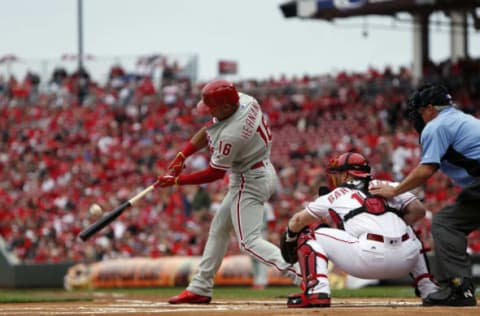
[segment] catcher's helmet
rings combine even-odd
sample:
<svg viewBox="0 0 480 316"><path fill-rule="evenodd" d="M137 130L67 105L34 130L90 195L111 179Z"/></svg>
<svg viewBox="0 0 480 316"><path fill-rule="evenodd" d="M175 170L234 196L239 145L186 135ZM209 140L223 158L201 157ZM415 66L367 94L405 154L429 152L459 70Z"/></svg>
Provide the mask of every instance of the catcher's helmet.
<svg viewBox="0 0 480 316"><path fill-rule="evenodd" d="M239 97L238 92L235 86L231 82L224 80L216 80L207 84L202 90L202 103L210 108L222 107L228 104L232 105L236 105L239 101Z"/></svg>
<svg viewBox="0 0 480 316"><path fill-rule="evenodd" d="M328 167L328 172L332 174L338 172L346 171L349 174L356 177L363 178L369 177L371 168L366 158L362 155L358 153L348 152L341 155L331 161Z"/></svg>

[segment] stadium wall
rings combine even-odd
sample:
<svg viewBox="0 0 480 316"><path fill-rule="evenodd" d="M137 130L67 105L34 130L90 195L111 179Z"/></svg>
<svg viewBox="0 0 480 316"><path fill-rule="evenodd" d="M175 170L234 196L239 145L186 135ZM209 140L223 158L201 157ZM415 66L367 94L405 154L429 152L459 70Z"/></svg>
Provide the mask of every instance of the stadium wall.
<svg viewBox="0 0 480 316"><path fill-rule="evenodd" d="M5 243L2 237L0 237L0 286L5 287L7 286L5 285L13 284L13 273L11 270L11 265L9 261L13 259L9 257L11 253L7 252Z"/></svg>
<svg viewBox="0 0 480 316"><path fill-rule="evenodd" d="M68 270L74 263L58 263L56 264L23 264L12 266L13 274L13 281L12 288L62 288L64 285L64 277Z"/></svg>
<svg viewBox="0 0 480 316"><path fill-rule="evenodd" d="M0 288L65 288L69 289L88 288L162 287L175 286L185 286L194 272L200 257L183 258L173 257L167 257L158 259L140 258L123 259L121 263L109 261L86 264L71 263L41 264L25 264L21 263L11 264L3 251L0 251ZM216 285L251 285L251 276L248 257L240 255L220 270L216 277ZM273 271L269 271L269 281L271 285L290 285L290 280L278 275ZM472 271L476 283L480 284L480 256L476 255L471 257L473 264ZM411 285L411 279L407 276L399 279L381 280L379 284L388 285ZM329 275L331 282L341 288L345 281L342 275L331 271ZM184 264L171 268L173 262L177 263L183 260ZM435 272L433 257L429 257L433 272ZM238 266L239 262L244 263Z"/></svg>
<svg viewBox="0 0 480 316"><path fill-rule="evenodd" d="M62 288L64 285L64 277L70 267L76 263L65 263L33 264L26 264L19 261L17 257L10 252L7 251L5 241L0 236L0 288Z"/></svg>
<svg viewBox="0 0 480 316"><path fill-rule="evenodd" d="M74 263L42 264L22 264L10 265L4 260L4 256L0 254L0 288L64 288L64 277L68 270Z"/></svg>

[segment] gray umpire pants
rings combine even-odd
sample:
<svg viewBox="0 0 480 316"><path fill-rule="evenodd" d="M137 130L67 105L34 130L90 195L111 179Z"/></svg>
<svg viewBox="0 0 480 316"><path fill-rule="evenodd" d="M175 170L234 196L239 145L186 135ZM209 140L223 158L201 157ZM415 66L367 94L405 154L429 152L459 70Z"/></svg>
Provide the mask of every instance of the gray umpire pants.
<svg viewBox="0 0 480 316"><path fill-rule="evenodd" d="M198 270L186 289L194 293L207 296L212 296L215 275L221 264L228 247L231 231L235 232L240 249L263 263L274 267L298 283L302 280L293 267L282 259L280 250L277 246L263 239L262 234L263 222L264 202L268 200L275 190L277 178L275 170L269 161L265 161L266 167L250 170L244 173L230 175L229 189L219 209L212 220L207 241Z"/></svg>
<svg viewBox="0 0 480 316"><path fill-rule="evenodd" d="M475 183L468 187L465 187L460 193L453 204L445 206L438 213L434 215L432 222L432 234L434 242L436 269L436 279L441 282L444 282L455 277L472 278L471 264L470 257L467 253L467 236L473 231L480 228L480 178Z"/></svg>

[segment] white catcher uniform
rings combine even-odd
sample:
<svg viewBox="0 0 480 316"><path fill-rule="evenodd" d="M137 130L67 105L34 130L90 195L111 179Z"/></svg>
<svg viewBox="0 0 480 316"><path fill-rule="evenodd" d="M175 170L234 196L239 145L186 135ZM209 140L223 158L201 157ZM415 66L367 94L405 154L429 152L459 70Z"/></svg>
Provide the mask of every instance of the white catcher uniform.
<svg viewBox="0 0 480 316"><path fill-rule="evenodd" d="M253 97L240 93L240 105L237 111L227 119L219 121L214 119L207 130L208 146L211 153L210 164L213 168L231 171L229 175L229 189L211 223L209 235L198 270L192 279L187 289L191 292L206 296L212 296L213 280L226 252L230 236L230 232L234 229L240 249L264 263L274 267L299 283L301 277L290 264L284 261L278 247L262 238L264 202L268 200L274 192L277 186L277 177L276 172L269 159L271 149L272 135L258 103Z"/></svg>
<svg viewBox="0 0 480 316"><path fill-rule="evenodd" d="M312 264L316 267L309 267L315 272L313 276L319 282L314 286L307 289L313 293L330 293L330 289L327 274L327 261L330 260L341 269L352 276L365 279L388 279L402 277L410 272L423 298L436 288L436 285L430 280L427 263L422 251L422 244L410 227L396 214L389 211L379 215L362 212L345 221L345 216L352 210L361 207L366 196L362 191L340 186L329 193L318 198L307 205L306 210L313 216L320 219L330 216L335 222L343 221L344 229L319 228L314 231L314 237L306 242L315 251L316 259ZM402 209L416 198L412 193L408 192L387 201L388 206L398 210ZM399 184L387 181L391 186ZM379 180L372 180L372 184Z"/></svg>

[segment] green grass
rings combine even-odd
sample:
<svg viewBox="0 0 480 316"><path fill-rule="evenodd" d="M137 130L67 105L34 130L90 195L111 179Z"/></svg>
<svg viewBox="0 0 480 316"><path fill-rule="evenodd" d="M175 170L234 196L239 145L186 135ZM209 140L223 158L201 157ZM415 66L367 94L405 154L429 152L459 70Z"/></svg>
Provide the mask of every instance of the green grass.
<svg viewBox="0 0 480 316"><path fill-rule="evenodd" d="M301 290L297 287L287 286L268 287L264 290L253 290L248 287L214 287L213 297L220 299L249 299L253 298L258 299L285 298L290 294L297 293ZM413 288L404 286L375 286L373 287L367 287L359 289L352 289L332 290L332 297L414 297L414 293ZM92 293L96 292L111 293L135 294L142 295L153 295L161 297L169 297L179 293L185 288L181 287L174 288L155 288L113 289L85 290L81 292Z"/></svg>
<svg viewBox="0 0 480 316"><path fill-rule="evenodd" d="M180 293L185 287L173 287L171 288L133 288L113 289L79 290L70 292L60 289L40 289L36 290L4 289L0 289L0 304L11 303L44 302L88 301L93 301L95 293L110 294L115 294L155 296L157 299L166 298ZM290 286L274 286L261 290L254 290L248 287L215 287L213 295L215 299L253 299L257 300L266 299L285 298L290 294L299 292L299 288ZM332 291L332 296L336 298L366 298L370 297L383 298L397 298L414 297L414 293L413 288L406 286L370 286L359 289L345 289Z"/></svg>
<svg viewBox="0 0 480 316"><path fill-rule="evenodd" d="M15 303L22 303L45 302L61 302L84 301L91 301L94 299L90 297L79 296L73 295L65 296L66 291L62 290L47 290L43 289L39 290L0 289L0 304Z"/></svg>

